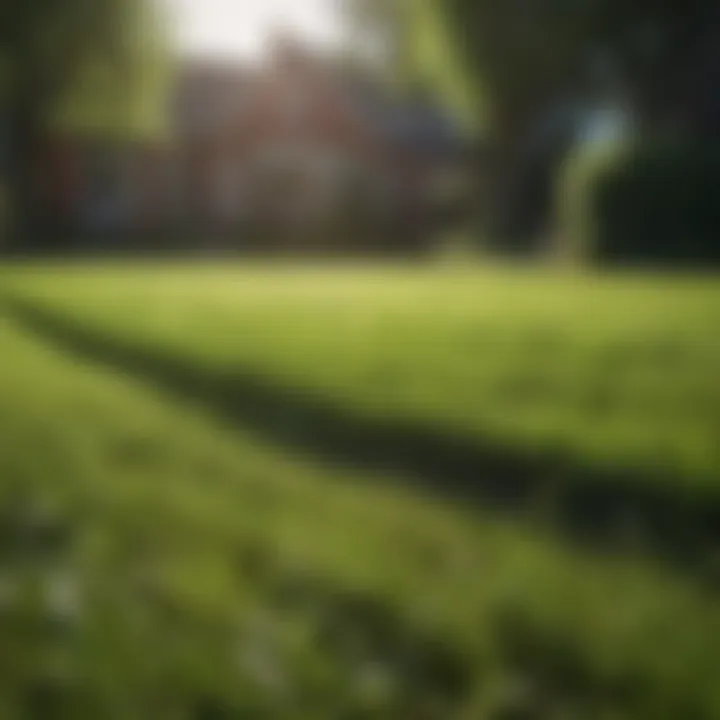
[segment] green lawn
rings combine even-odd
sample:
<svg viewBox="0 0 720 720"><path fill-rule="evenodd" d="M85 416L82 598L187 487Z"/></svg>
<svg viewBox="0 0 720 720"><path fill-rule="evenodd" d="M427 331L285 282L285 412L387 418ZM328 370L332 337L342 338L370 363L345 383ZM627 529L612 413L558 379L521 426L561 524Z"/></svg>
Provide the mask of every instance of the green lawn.
<svg viewBox="0 0 720 720"><path fill-rule="evenodd" d="M272 718L718 718L720 608L709 580L717 576L720 403L720 287L715 279L628 275L587 277L514 270L307 267L11 266L0 271L0 475L3 509L0 567L0 707L9 717Z"/></svg>

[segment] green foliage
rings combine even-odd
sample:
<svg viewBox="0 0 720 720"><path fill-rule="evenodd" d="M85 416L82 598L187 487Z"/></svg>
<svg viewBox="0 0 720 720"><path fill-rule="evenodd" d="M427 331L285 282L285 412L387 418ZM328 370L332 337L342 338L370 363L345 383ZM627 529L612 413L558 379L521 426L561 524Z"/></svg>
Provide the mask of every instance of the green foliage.
<svg viewBox="0 0 720 720"><path fill-rule="evenodd" d="M490 140L492 152L484 169L490 179L486 200L488 229L503 243L526 244L527 236L541 232L548 184L538 189L538 213L523 207L523 167L528 139L549 110L569 100L595 99L622 92L622 104L648 128L662 128L667 120L696 133L710 113L714 95L710 69L716 55L718 18L717 3L701 0L679 3L608 0L501 0L389 0L385 5L400 9L403 20L402 47L407 76L420 76L442 91L441 95Z"/></svg>
<svg viewBox="0 0 720 720"><path fill-rule="evenodd" d="M297 432L297 405L330 394L351 414L363 414L384 433L405 413L427 420L457 439L484 407L502 404L519 453L529 440L517 423L540 415L574 441L573 426L600 433L588 416L603 398L619 415L598 441L611 455L631 439L626 431L666 420L677 443L698 440L717 408L714 378L719 295L714 283L652 277L588 279L496 270L313 269L92 267L38 269L15 266L1 273L5 298L23 298L40 316L6 301L0 326L0 533L0 683L3 712L15 717L128 718L188 717L319 718L554 718L715 719L720 711L717 645L720 617L715 596L627 551L607 559L537 530L537 514L501 519L486 508L433 502L423 493L397 485L397 475L310 460L266 432L269 426ZM232 398L246 371L296 390L252 417L252 392L229 414L214 415ZM691 462L673 493L698 482ZM332 426L304 429L333 439ZM531 378L537 390L529 396L520 387Z"/></svg>
<svg viewBox="0 0 720 720"><path fill-rule="evenodd" d="M94 137L158 137L166 121L165 92L169 75L163 46L154 21L155 4L147 0L9 0L0 6L0 69L4 70L4 82L0 87L5 111L3 132L6 144L5 179L13 211L12 245L23 249L34 243L56 242L47 195L36 180L46 161L47 137L58 129Z"/></svg>
<svg viewBox="0 0 720 720"><path fill-rule="evenodd" d="M470 132L483 132L485 119L482 94L467 69L441 6L437 0L414 2L406 0L346 0L345 5L351 31L360 41L381 38L390 44L388 70L394 83L401 90L418 85L429 89L440 98L462 126Z"/></svg>
<svg viewBox="0 0 720 720"><path fill-rule="evenodd" d="M533 3L532 8L515 2L496 3L485 0L443 0L435 3L443 14L455 40L456 46L464 59L467 70L487 96L493 119L505 119L504 109L532 106L535 100L562 86L577 70L575 61L586 21L579 3L569 2L551 2Z"/></svg>
<svg viewBox="0 0 720 720"><path fill-rule="evenodd" d="M99 3L94 0L39 0L35 2L9 0L3 8L1 16L6 32L0 32L0 66L3 71L2 89L12 112L24 112L33 123L45 126L58 124L65 129L106 133L152 134L157 132L160 122L159 105L163 102L168 74L168 54L156 4L145 0L109 0Z"/></svg>
<svg viewBox="0 0 720 720"><path fill-rule="evenodd" d="M716 25L714 2L694 0L681 4L634 2L615 0L580 2L573 0L539 0L529 3L518 0L428 0L400 3L409 18L420 17L414 33L432 35L432 27L447 35L441 46L420 37L418 44L426 50L415 56L415 64L426 63L436 68L439 77L460 76L482 102L482 115L491 132L499 133L507 125L515 125L529 119L538 105L593 88L600 65L629 90L628 100L639 113L648 119L664 104L678 102L672 86L702 60L696 50L704 45L713 47L712 34ZM453 57L453 69L446 62Z"/></svg>
<svg viewBox="0 0 720 720"><path fill-rule="evenodd" d="M585 262L597 259L602 246L597 219L595 215L593 202L598 186L607 175L619 167L627 167L631 151L631 144L628 140L578 146L565 161L558 174L555 201L556 212L552 252L560 261L574 263Z"/></svg>
<svg viewBox="0 0 720 720"><path fill-rule="evenodd" d="M616 164L597 176L589 188L590 222L594 224L599 257L608 259L671 262L719 262L720 255L720 147L703 143L677 143L669 146L647 145L640 147L621 163Z"/></svg>
<svg viewBox="0 0 720 720"><path fill-rule="evenodd" d="M97 52L78 68L70 90L56 103L54 121L59 128L81 134L107 137L162 138L167 131L167 117L172 65L165 38L165 32L152 5L144 0L125 0L127 16L122 25L122 36L117 39L119 53Z"/></svg>
<svg viewBox="0 0 720 720"><path fill-rule="evenodd" d="M462 51L458 47L440 3L434 0L425 2L406 2L401 4L405 38L403 47L405 71L409 79L418 79L434 88L460 121L468 130L477 132L485 130L487 119L481 90L469 75L463 61Z"/></svg>
<svg viewBox="0 0 720 720"><path fill-rule="evenodd" d="M689 143L616 143L597 146L574 153L564 167L558 187L558 216L557 249L559 256L568 259L594 259L614 261L677 262L713 262L720 258L717 239L720 228L720 194L720 153L716 147Z"/></svg>

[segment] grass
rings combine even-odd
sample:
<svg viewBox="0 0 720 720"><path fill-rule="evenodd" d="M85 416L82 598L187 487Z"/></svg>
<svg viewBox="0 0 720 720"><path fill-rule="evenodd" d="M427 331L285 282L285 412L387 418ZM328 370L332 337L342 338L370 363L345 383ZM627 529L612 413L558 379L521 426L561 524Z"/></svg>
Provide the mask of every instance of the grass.
<svg viewBox="0 0 720 720"><path fill-rule="evenodd" d="M708 577L718 557L710 522L698 536L687 526L717 502L718 346L712 331L720 317L720 293L713 278L555 276L524 270L340 269L99 266L15 267L1 272L5 301L0 332L0 475L4 514L0 586L0 691L8 715L75 717L540 718L716 718L720 713L716 651L720 614L715 593L684 567L701 557ZM639 521L661 520L684 566L645 559L634 551ZM602 530L591 550L578 540L594 521ZM610 497L598 492L603 477L614 489ZM590 499L605 504L608 513L591 512Z"/></svg>
<svg viewBox="0 0 720 720"><path fill-rule="evenodd" d="M691 551L717 544L720 521L720 384L717 379L720 349L714 338L720 317L720 294L714 279L628 276L591 277L531 271L349 268L222 269L210 266L202 269L100 268L39 272L17 270L9 283L17 309L60 341L104 361L127 366L181 392L199 397L227 415L250 423L269 439L322 458L419 476L445 493L451 489L500 506L525 509L547 504L564 531L613 542L631 523L647 544L685 564Z"/></svg>

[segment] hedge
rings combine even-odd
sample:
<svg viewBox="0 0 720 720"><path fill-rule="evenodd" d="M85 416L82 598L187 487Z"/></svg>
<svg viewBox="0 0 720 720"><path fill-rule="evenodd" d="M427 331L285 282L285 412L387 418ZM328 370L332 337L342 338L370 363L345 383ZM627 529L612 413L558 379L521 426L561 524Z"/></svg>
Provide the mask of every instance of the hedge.
<svg viewBox="0 0 720 720"><path fill-rule="evenodd" d="M560 187L560 227L561 247L564 251L602 260L676 263L720 263L720 146L696 142L639 144L631 148L609 149L605 152L594 149L590 155L574 159L564 173Z"/></svg>

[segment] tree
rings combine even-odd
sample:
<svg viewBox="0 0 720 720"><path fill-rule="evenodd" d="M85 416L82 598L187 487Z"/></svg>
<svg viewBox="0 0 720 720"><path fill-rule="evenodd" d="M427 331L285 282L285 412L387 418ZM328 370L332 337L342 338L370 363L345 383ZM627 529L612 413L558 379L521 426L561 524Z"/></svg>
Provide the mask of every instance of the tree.
<svg viewBox="0 0 720 720"><path fill-rule="evenodd" d="M454 37L450 34L439 4L435 0L419 2L411 0L345 0L345 6L349 20L350 34L360 55L374 54L381 47L386 71L400 89L416 86L431 88L454 113L456 118L470 129L477 132L482 125L483 110L477 85L469 81L463 59L458 55Z"/></svg>
<svg viewBox="0 0 720 720"><path fill-rule="evenodd" d="M388 0L384 3L356 0L378 13L391 11L402 15L402 46L409 68L421 69L445 90L460 82L471 88L472 107L492 147L491 183L499 233L505 233L505 221L518 216L516 202L526 140L541 119L558 104L603 93L610 87L622 95L626 104L647 132L662 126L666 118L698 102L711 102L708 80L692 99L684 90L707 61L708 51L717 41L720 12L712 0L685 0L681 3L652 0Z"/></svg>
<svg viewBox="0 0 720 720"><path fill-rule="evenodd" d="M5 131L8 150L6 180L16 242L27 243L41 229L43 204L38 181L44 139L57 124L78 122L78 113L72 111L90 98L96 107L106 105L114 95L117 106L130 107L134 104L132 95L148 68L145 64L148 42L147 33L150 5L142 0L4 0L0 12L0 65L4 70L1 87L5 118Z"/></svg>
<svg viewBox="0 0 720 720"><path fill-rule="evenodd" d="M703 63L703 50L713 45L719 20L716 3L705 0L686 0L682 3L634 0L432 0L440 5L461 48L470 77L483 86L490 112L490 128L497 161L493 173L501 232L507 221L520 215L515 204L524 140L548 110L568 100L591 99L610 91L618 96L646 135L665 125L671 116L676 118L694 102L684 91Z"/></svg>

